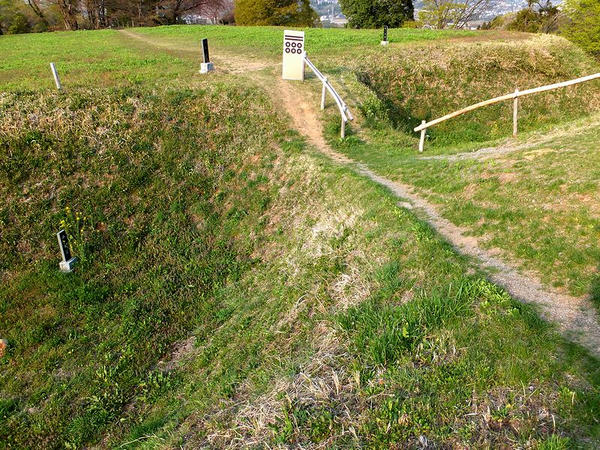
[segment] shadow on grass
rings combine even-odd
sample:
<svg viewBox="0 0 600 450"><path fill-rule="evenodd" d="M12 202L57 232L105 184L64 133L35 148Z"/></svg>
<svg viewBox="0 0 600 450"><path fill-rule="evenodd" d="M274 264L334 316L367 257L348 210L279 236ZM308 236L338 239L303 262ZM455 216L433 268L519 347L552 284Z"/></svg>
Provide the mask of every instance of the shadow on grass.
<svg viewBox="0 0 600 450"><path fill-rule="evenodd" d="M598 271L595 275L592 280L591 286L590 293L591 300L596 307L600 310L600 267L599 265Z"/></svg>

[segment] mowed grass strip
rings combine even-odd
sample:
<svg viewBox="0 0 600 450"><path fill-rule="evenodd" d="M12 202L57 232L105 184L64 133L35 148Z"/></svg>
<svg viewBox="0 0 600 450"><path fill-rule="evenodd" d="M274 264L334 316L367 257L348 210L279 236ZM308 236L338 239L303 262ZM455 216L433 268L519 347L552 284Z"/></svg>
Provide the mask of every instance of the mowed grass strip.
<svg viewBox="0 0 600 450"><path fill-rule="evenodd" d="M56 89L49 64L54 61L65 90L82 87L128 86L146 83L165 85L182 74L190 76L198 69L167 53L144 49L123 39L120 33L114 30L41 33L26 35L8 35L0 37L0 91L42 90Z"/></svg>
<svg viewBox="0 0 600 450"><path fill-rule="evenodd" d="M236 27L212 25L208 26L169 26L129 29L131 31L157 43L162 43L181 48L199 48L201 38L208 38L210 46L217 50L223 50L243 55L248 58L266 58L272 60L281 58L283 41L283 32L287 27ZM384 30L350 30L331 28L291 28L305 31L305 50L312 56L329 56L350 53L368 53L372 51L384 52L380 44ZM388 38L392 45L423 41L473 36L475 32L455 30L389 29Z"/></svg>

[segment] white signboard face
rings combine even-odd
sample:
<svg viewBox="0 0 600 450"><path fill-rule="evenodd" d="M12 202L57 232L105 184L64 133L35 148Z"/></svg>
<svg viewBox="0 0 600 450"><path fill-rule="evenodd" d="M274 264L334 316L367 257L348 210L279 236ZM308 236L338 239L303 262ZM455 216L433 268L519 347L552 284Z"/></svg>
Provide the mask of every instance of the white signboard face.
<svg viewBox="0 0 600 450"><path fill-rule="evenodd" d="M304 60L303 56L304 50L304 32L302 31L284 30L283 55L283 61L282 78L289 80L304 80Z"/></svg>

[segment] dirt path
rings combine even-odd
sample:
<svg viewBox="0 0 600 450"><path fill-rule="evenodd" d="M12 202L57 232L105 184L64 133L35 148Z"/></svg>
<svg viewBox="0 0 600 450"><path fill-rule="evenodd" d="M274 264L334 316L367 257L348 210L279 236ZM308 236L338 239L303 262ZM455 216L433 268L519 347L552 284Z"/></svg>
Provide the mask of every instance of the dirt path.
<svg viewBox="0 0 600 450"><path fill-rule="evenodd" d="M312 146L337 162L353 167L356 171L388 189L400 199L409 202L418 216L427 222L460 253L472 257L487 274L491 281L503 287L515 299L536 306L543 318L556 324L565 337L584 346L593 354L600 357L600 321L595 309L588 298L578 298L548 290L536 277L522 275L514 268L478 245L477 238L465 236L463 230L441 216L435 207L413 191L410 186L381 177L366 167L335 151L328 145L323 137L323 129L318 113L318 102L311 101L294 82L283 81L277 74L271 74L263 79L251 71L252 81L260 83L274 98L275 103L281 105L291 118L296 129L307 138ZM254 63L261 69L277 66L276 64L245 59L239 55L232 55L225 63L233 66L227 73L247 73ZM481 156L496 155L517 150L520 146L511 147L507 145L506 149L484 149L476 152L459 155L452 155L455 159ZM122 31L126 36L143 41L148 45L167 50L183 51L190 52L189 48L185 49L151 41L128 31ZM273 76L278 80L273 84Z"/></svg>
<svg viewBox="0 0 600 450"><path fill-rule="evenodd" d="M521 150L525 150L537 146L546 145L567 134L577 135L581 132L587 130L591 127L596 127L600 126L600 119L597 114L592 120L582 124L569 124L557 127L551 132L535 133L529 134L527 142L519 142L511 139L507 139L499 146L482 148L475 151L443 155L421 156L417 159L430 160L440 160L452 162L466 160L485 160L498 157ZM565 151L561 149L555 151Z"/></svg>
<svg viewBox="0 0 600 450"><path fill-rule="evenodd" d="M324 140L322 127L316 111L316 106L306 100L300 93L296 93L292 83L280 80L278 86L286 110L293 120L296 129L308 138L310 143L320 151L338 162L352 165L361 174L386 187L400 199L409 201L417 215L426 221L460 253L475 259L486 273L491 281L503 287L514 298L525 303L535 305L544 319L556 323L565 337L584 346L593 354L600 357L600 323L598 315L588 298L578 298L551 291L544 287L540 281L533 277L520 274L517 270L479 246L476 238L463 235L463 230L441 216L435 207L414 192L410 186L393 181L378 175L366 167L331 149Z"/></svg>
<svg viewBox="0 0 600 450"><path fill-rule="evenodd" d="M213 55L211 50L211 61L214 61L218 72L232 73L236 74L261 70L273 67L273 63L268 62L257 59L253 59L241 58L236 54L219 50L219 56ZM164 51L171 52L198 55L199 59L201 54L200 47L194 49L187 46L180 46L151 39L145 36L126 30L118 30L123 35L149 46L164 50Z"/></svg>

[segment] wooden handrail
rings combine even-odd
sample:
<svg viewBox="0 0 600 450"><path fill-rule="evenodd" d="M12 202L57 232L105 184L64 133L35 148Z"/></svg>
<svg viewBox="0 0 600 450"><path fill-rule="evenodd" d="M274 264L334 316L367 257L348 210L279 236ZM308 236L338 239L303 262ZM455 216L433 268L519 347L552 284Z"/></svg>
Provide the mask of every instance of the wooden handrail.
<svg viewBox="0 0 600 450"><path fill-rule="evenodd" d="M420 131L423 133L428 128L435 125L468 112L472 111L481 107L507 100L514 99L516 107L518 98L528 95L556 89L600 78L600 73L595 74L567 81L539 87L521 91L517 90L513 93L508 94L480 102L428 122L423 121L420 125L414 128L415 133ZM418 150L422 151L424 137L422 134L421 138L420 149ZM514 134L516 134L516 114L514 114Z"/></svg>

